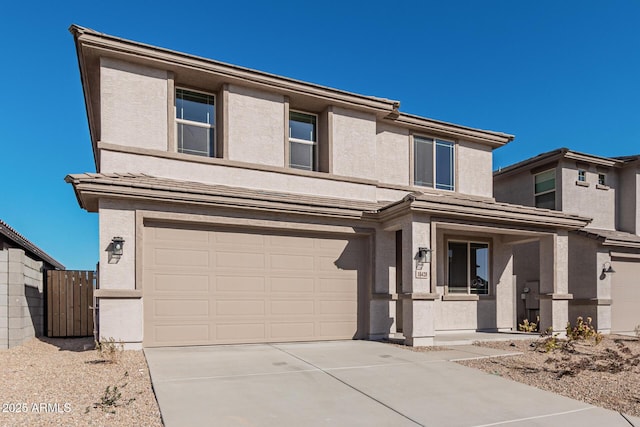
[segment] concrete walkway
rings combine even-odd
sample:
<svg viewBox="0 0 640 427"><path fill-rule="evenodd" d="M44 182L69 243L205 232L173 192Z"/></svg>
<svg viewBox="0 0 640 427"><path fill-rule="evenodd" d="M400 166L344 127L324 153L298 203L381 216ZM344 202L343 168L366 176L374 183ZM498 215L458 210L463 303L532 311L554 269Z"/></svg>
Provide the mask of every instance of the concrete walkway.
<svg viewBox="0 0 640 427"><path fill-rule="evenodd" d="M449 350L420 353L387 344L367 341L336 341L334 342L219 346L145 349L154 388L166 426L426 426L603 426L640 427L640 419L626 418L619 414L456 364L454 360L500 355L502 351L466 345L456 346Z"/></svg>

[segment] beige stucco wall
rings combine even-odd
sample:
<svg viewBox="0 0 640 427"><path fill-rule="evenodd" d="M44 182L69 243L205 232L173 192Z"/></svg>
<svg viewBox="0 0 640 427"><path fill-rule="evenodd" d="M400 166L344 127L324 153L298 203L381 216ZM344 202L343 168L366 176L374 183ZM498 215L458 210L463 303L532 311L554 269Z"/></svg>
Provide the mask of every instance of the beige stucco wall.
<svg viewBox="0 0 640 427"><path fill-rule="evenodd" d="M376 179L376 120L374 115L335 107L333 111L333 156L333 173L338 175L369 179Z"/></svg>
<svg viewBox="0 0 640 427"><path fill-rule="evenodd" d="M384 123L378 123L376 133L376 163L375 174L377 179L382 183L409 186L410 171L409 148L409 133L407 129L389 125Z"/></svg>
<svg viewBox="0 0 640 427"><path fill-rule="evenodd" d="M620 230L636 234L640 234L640 172L637 168L637 165L632 165L624 168L619 172L620 176L619 180L620 186L618 194L618 204L619 208L618 215L618 227Z"/></svg>
<svg viewBox="0 0 640 427"><path fill-rule="evenodd" d="M618 186L618 179L616 171L608 170L606 174L607 187L598 186L598 171L594 166L582 167L586 172L586 182L589 186L584 186L576 183L578 179L578 168L575 162L563 161L561 165L562 177L562 208L564 212L581 215L586 215L594 219L588 227L606 229L615 229L616 221L616 194Z"/></svg>
<svg viewBox="0 0 640 427"><path fill-rule="evenodd" d="M101 58L100 75L101 140L128 146L167 150L168 109L167 104L167 72L108 58Z"/></svg>
<svg viewBox="0 0 640 427"><path fill-rule="evenodd" d="M204 164L172 159L161 158L102 150L101 159L101 169L102 173L115 172L127 172L136 173L143 172L152 176L170 178L180 180L200 182L208 184L217 184L273 191L360 200L375 201L377 196L377 190L375 185L332 180L319 179L311 177L217 165Z"/></svg>
<svg viewBox="0 0 640 427"><path fill-rule="evenodd" d="M597 263L597 253L599 244L597 240L577 235L573 233L569 235L569 243L570 247L569 256L569 293L573 294L574 299L583 299L596 298L598 295L598 289L599 277L601 270L601 264L599 270Z"/></svg>
<svg viewBox="0 0 640 427"><path fill-rule="evenodd" d="M457 145L457 183L456 188L458 192L465 194L489 197L493 197L492 158L492 152L491 147L479 144L461 141Z"/></svg>
<svg viewBox="0 0 640 427"><path fill-rule="evenodd" d="M279 166L285 166L285 111L284 96L230 84L227 103L228 118L226 122L228 126L226 130L228 134L228 159L264 165Z"/></svg>
<svg viewBox="0 0 640 427"><path fill-rule="evenodd" d="M102 199L99 208L99 231L100 289L124 289L131 290L135 289L135 258L136 250L135 227L135 211L120 202ZM113 238L117 236L125 239L123 255L118 259L110 258L109 247Z"/></svg>
<svg viewBox="0 0 640 427"><path fill-rule="evenodd" d="M534 189L534 179L530 171L526 170L518 173L509 174L504 176L497 176L493 184L493 192L494 196L497 201L527 206L535 206Z"/></svg>

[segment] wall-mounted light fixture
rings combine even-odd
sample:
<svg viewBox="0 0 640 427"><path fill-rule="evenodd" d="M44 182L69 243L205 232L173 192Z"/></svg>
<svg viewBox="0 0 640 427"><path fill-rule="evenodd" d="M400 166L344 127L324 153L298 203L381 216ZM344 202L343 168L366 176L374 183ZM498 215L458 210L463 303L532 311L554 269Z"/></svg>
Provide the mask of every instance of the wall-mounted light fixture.
<svg viewBox="0 0 640 427"><path fill-rule="evenodd" d="M604 275L608 273L615 273L615 271L612 267L610 262L606 262L603 264L602 275Z"/></svg>
<svg viewBox="0 0 640 427"><path fill-rule="evenodd" d="M420 263L430 263L431 261L431 254L432 250L428 248L423 247L419 247L416 256L416 260Z"/></svg>
<svg viewBox="0 0 640 427"><path fill-rule="evenodd" d="M115 256L119 257L123 255L123 247L125 240L121 237L117 236L112 238L112 255Z"/></svg>

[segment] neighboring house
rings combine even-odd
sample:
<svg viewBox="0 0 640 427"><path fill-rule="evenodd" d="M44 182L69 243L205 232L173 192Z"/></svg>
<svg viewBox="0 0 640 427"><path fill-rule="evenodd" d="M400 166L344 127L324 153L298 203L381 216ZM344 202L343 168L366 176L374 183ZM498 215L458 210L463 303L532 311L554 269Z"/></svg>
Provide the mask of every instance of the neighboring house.
<svg viewBox="0 0 640 427"><path fill-rule="evenodd" d="M57 269L63 270L64 266L51 257L0 219L0 349L12 348L35 336L44 335L44 278L47 270Z"/></svg>
<svg viewBox="0 0 640 427"><path fill-rule="evenodd" d="M100 335L121 340L131 347L398 337L411 345L431 344L436 334L457 331L504 331L516 328L513 246L522 242L537 241L549 251L540 268L545 297L541 309L543 325L564 329L568 316L567 233L587 225L588 217L495 202L493 198L492 151L510 142L514 136L437 121L400 112L397 101L355 94L122 39L77 26L71 26L77 50L97 173L68 175L82 208L99 214L100 262L98 300Z"/></svg>
<svg viewBox="0 0 640 427"><path fill-rule="evenodd" d="M569 314L572 322L579 316L590 317L601 332L632 332L640 322L640 155L610 158L591 155L561 148L523 161L494 172L494 193L496 200L588 216L594 219L588 226L569 233L569 292L573 297L569 303ZM536 241L515 248L514 273L517 277L517 292L523 297L517 307L519 321L525 318L534 319L538 311L537 293L540 282L539 258L544 254Z"/></svg>

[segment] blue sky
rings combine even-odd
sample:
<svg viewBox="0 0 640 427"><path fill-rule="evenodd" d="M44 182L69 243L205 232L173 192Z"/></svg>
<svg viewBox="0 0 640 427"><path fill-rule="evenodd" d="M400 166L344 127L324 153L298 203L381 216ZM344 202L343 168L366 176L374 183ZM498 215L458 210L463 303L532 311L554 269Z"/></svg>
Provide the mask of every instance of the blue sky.
<svg viewBox="0 0 640 427"><path fill-rule="evenodd" d="M5 2L0 13L1 79L4 83L0 105L0 178L2 183L0 217L69 268L93 269L98 258L98 217L79 208L71 186L62 180L68 173L95 172L74 45L67 28L73 23L117 36L358 93L400 100L401 111L464 125L516 134L516 141L494 152L494 169L561 146L605 156L640 154L640 4L637 0L585 1L395 1L345 1L301 2L272 0L223 2L110 1L106 2Z"/></svg>

